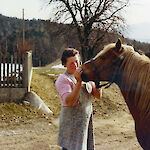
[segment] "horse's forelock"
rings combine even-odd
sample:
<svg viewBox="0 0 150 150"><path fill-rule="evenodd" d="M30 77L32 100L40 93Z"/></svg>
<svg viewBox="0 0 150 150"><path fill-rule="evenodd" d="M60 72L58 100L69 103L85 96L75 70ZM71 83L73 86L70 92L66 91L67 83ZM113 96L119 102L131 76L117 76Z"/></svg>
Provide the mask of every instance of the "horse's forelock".
<svg viewBox="0 0 150 150"><path fill-rule="evenodd" d="M134 51L134 48L131 46L127 45L123 45L123 48L126 49L130 51Z"/></svg>

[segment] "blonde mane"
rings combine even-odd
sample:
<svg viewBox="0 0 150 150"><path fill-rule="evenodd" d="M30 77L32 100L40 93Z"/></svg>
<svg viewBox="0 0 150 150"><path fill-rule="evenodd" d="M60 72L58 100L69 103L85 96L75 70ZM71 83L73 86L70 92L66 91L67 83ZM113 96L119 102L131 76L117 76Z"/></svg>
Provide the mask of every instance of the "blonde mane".
<svg viewBox="0 0 150 150"><path fill-rule="evenodd" d="M126 92L126 97L128 100L128 97L131 91L135 90L135 94L133 98L134 106L142 113L138 114L141 115L142 119L144 117L150 117L150 59L144 55L141 55L135 51L129 50L131 48L127 46L123 46L123 47L125 51L123 54L124 56L124 60L121 66L121 67L123 70L123 72L124 76L122 81L122 85L127 93Z"/></svg>

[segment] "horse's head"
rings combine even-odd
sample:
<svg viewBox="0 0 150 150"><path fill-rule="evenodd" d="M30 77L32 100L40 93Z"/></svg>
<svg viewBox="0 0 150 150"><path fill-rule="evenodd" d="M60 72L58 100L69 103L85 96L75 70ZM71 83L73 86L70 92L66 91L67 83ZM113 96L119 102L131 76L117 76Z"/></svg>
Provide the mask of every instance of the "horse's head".
<svg viewBox="0 0 150 150"><path fill-rule="evenodd" d="M120 65L122 61L122 59L121 55L124 50L124 49L122 46L121 40L119 38L118 41L115 43L110 44L108 45L101 51L92 59L86 62L82 65L82 71L83 69L82 76L82 80L86 82L88 81L92 81L96 82L103 81L115 82L115 78L118 76L117 72Z"/></svg>

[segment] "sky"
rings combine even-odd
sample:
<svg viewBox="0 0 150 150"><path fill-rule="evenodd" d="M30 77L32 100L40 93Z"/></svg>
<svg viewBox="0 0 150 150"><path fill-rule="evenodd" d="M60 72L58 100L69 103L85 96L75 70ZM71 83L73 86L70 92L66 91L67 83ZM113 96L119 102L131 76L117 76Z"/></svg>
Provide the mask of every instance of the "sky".
<svg viewBox="0 0 150 150"><path fill-rule="evenodd" d="M48 7L48 1L50 0L0 0L0 14L7 16L12 17L22 18L22 11L24 8L24 18L27 19L49 19L50 13Z"/></svg>
<svg viewBox="0 0 150 150"><path fill-rule="evenodd" d="M148 0L130 0L130 4L128 8L126 10L125 17L129 28L127 33L126 36L132 39L138 40L142 42L146 42L150 43L150 15L149 17L150 11L150 1Z"/></svg>
<svg viewBox="0 0 150 150"><path fill-rule="evenodd" d="M127 21L127 23L131 24L146 23L150 23L149 15L150 13L150 1L148 0L130 0L129 7L127 9L126 16L125 14Z"/></svg>
<svg viewBox="0 0 150 150"><path fill-rule="evenodd" d="M130 0L130 4L128 8L126 8L126 10L124 14L126 21L128 25L128 30L125 36L130 38L133 39L143 41L150 42L150 32L149 34L150 18L149 16L150 12L150 0ZM27 19L49 19L51 13L47 5L49 0L0 0L0 14L7 16L12 17L22 18L22 11L24 8L24 18Z"/></svg>

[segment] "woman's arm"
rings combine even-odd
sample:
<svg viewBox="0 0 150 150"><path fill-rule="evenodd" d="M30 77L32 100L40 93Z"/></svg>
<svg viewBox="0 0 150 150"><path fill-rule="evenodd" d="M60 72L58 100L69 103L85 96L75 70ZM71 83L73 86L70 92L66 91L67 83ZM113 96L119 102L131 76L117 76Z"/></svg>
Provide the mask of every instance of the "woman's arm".
<svg viewBox="0 0 150 150"><path fill-rule="evenodd" d="M79 98L81 85L81 82L77 82L72 92L69 94L68 95L65 100L66 100L66 104L70 107L73 107L77 102Z"/></svg>
<svg viewBox="0 0 150 150"><path fill-rule="evenodd" d="M76 77L77 82L74 88L70 94L66 97L66 103L69 107L73 107L77 102L79 98L80 94L81 84L82 81L81 76L81 69L77 69L74 74L75 79Z"/></svg>

